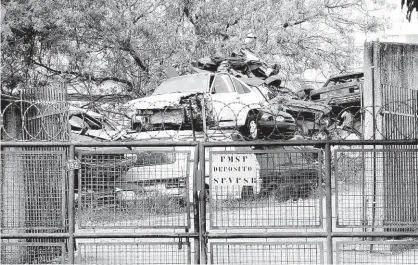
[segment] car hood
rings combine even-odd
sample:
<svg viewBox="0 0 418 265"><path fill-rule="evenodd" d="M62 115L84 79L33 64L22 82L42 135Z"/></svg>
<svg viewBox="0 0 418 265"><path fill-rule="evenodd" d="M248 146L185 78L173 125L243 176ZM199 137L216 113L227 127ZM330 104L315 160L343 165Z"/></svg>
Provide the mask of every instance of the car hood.
<svg viewBox="0 0 418 265"><path fill-rule="evenodd" d="M292 111L297 112L305 112L320 113L324 115L327 115L332 109L330 106L320 103L301 100L291 99L286 98L282 97L276 97L270 101L271 105L281 105Z"/></svg>
<svg viewBox="0 0 418 265"><path fill-rule="evenodd" d="M80 132L74 131L71 132L71 139L75 141L84 142L100 142L103 140L116 140L123 139L126 133L125 129L121 131L109 130L87 130L84 134L80 134Z"/></svg>
<svg viewBox="0 0 418 265"><path fill-rule="evenodd" d="M130 109L163 109L167 107L174 106L180 104L181 100L197 94L203 94L198 92L186 92L182 93L174 93L158 95L153 95L146 97L138 99L133 100L126 103L125 106Z"/></svg>

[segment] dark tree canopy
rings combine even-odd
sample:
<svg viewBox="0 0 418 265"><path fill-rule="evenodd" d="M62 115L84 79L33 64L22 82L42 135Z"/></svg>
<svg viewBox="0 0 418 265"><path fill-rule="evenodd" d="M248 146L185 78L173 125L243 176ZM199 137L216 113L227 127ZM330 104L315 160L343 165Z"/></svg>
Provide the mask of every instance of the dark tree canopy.
<svg viewBox="0 0 418 265"><path fill-rule="evenodd" d="M406 18L410 23L411 19L411 16L414 9L418 12L418 1L416 0L401 0L401 6L402 10L405 4L406 9Z"/></svg>
<svg viewBox="0 0 418 265"><path fill-rule="evenodd" d="M112 88L110 93L129 92L136 98L150 92L164 77L163 70L168 66L175 66L181 73L196 58L219 54L227 55L233 50L244 46L252 49L270 64L278 63L284 73L295 77L306 69L328 69L337 73L361 58L355 57L352 32L372 32L381 29L384 20L371 14L370 8L364 0L261 0L246 1L240 0L88 0L9 0L1 3L8 10L1 27L2 47L2 92L47 84L53 82L64 82L73 89L93 91L100 94L103 83ZM254 37L250 43L245 40L250 33ZM384 1L378 1L378 6L385 5Z"/></svg>

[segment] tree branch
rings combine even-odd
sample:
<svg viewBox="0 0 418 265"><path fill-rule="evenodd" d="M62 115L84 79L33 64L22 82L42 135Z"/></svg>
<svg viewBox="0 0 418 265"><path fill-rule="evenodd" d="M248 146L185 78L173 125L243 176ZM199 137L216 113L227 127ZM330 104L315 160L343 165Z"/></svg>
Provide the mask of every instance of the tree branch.
<svg viewBox="0 0 418 265"><path fill-rule="evenodd" d="M86 73L82 73L73 71L62 71L54 69L48 66L36 61L32 59L31 60L34 64L43 68L58 75L65 74L73 75L83 79L84 80L90 80L99 84L101 84L104 82L109 81L113 81L119 83L125 84L126 85L131 89L135 88L134 87L133 83L131 81L112 76L104 77L95 77L94 75Z"/></svg>
<svg viewBox="0 0 418 265"><path fill-rule="evenodd" d="M310 19L304 19L294 22L285 22L283 25L284 28L286 28L290 26L294 26L300 24L301 24L308 21Z"/></svg>

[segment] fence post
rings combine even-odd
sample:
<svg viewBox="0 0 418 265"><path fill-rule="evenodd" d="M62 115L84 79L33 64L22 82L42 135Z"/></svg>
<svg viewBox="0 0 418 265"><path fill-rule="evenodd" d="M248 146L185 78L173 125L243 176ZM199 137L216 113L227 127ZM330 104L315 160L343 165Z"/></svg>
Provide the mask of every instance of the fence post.
<svg viewBox="0 0 418 265"><path fill-rule="evenodd" d="M201 170L199 170L199 164L200 154L199 150L200 145L196 145L195 147L194 156L194 168L193 172L194 176L193 189L193 202L194 224L194 231L199 234L199 237L194 239L194 243L195 255L194 260L195 264L200 264L200 225L200 219L199 208L200 210L199 203L200 205L199 198L199 191L201 191Z"/></svg>
<svg viewBox="0 0 418 265"><path fill-rule="evenodd" d="M68 247L69 257L69 262L70 264L74 264L74 250L75 242L74 238L75 224L74 203L74 188L75 174L74 169L71 169L68 174L69 180L69 198L68 207L69 229ZM74 148L75 149L74 145L70 145L69 152L69 160L73 160L74 158L75 152Z"/></svg>
<svg viewBox="0 0 418 265"><path fill-rule="evenodd" d="M327 249L327 260L328 264L333 264L333 252L332 229L332 189L331 182L332 184L331 176L332 178L331 165L331 151L330 144L326 142L325 149L325 159L326 181L326 227L327 237L326 241Z"/></svg>
<svg viewBox="0 0 418 265"><path fill-rule="evenodd" d="M205 163L206 159L205 154L205 148L204 143L200 143L199 152L200 153L199 158L201 174L200 177L201 177L200 202L200 230L199 237L201 249L200 251L201 255L201 264L207 264L207 249L206 226L206 200L205 177Z"/></svg>

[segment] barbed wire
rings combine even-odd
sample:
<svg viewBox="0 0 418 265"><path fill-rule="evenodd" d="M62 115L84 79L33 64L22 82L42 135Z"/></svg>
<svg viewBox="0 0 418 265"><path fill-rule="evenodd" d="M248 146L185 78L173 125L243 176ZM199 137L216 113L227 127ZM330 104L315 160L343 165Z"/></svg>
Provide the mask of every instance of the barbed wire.
<svg viewBox="0 0 418 265"><path fill-rule="evenodd" d="M131 105L104 107L98 103L90 104L88 108L75 107L66 102L16 100L2 106L2 119L1 129L2 141L120 141L143 140L202 140L215 141L238 140L281 140L298 139L321 140L329 139L337 140L402 139L418 139L418 123L417 104L416 100L395 101L379 106L333 106L312 102L306 108L299 106L297 110L290 108L286 102L268 105L262 104L244 104L240 102L222 102L196 96L184 99L177 104L170 100L141 103L137 110Z"/></svg>

